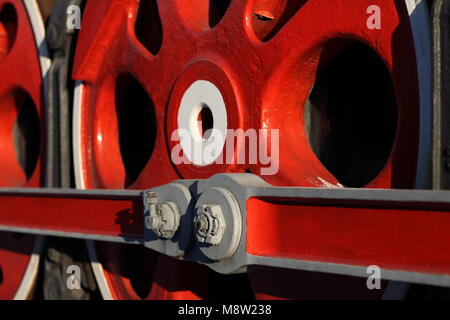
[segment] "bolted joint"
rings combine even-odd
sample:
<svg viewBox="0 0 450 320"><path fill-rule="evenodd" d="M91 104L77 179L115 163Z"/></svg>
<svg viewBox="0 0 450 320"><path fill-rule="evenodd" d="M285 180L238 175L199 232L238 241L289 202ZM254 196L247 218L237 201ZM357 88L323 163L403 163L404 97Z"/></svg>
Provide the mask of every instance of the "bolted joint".
<svg viewBox="0 0 450 320"><path fill-rule="evenodd" d="M221 187L205 187L201 185L202 189L195 205L196 215L194 219L194 224L192 229L195 234L197 247L201 253L209 259L215 261L221 261L233 256L236 252L240 243L242 232L242 218L239 205L236 199L230 191Z"/></svg>
<svg viewBox="0 0 450 320"><path fill-rule="evenodd" d="M224 235L226 228L226 224L223 215L221 207L218 205L203 205L198 208L196 216L194 219L194 229L196 233L196 237L199 242L214 246L220 244Z"/></svg>
<svg viewBox="0 0 450 320"><path fill-rule="evenodd" d="M166 239L172 239L178 229L180 221L180 214L178 208L175 203L171 202L167 202L159 203L157 196L155 192L151 191L147 193L147 207L148 209L145 218L145 222L146 228L150 230L158 236L158 237Z"/></svg>

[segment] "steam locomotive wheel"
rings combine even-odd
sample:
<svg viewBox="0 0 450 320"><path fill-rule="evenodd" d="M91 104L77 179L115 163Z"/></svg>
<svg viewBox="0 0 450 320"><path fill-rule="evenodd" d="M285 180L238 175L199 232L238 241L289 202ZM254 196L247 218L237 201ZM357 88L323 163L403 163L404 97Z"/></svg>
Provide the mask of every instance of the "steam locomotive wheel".
<svg viewBox="0 0 450 320"><path fill-rule="evenodd" d="M49 67L44 38L44 27L36 1L0 0L0 97L0 151L1 155L0 182L0 187L38 187L43 185L43 147L40 139L43 135L44 125L43 115L45 106L44 83L43 76ZM39 262L39 256L43 239L39 237L5 232L0 232L0 299L25 299L29 297L35 283Z"/></svg>
<svg viewBox="0 0 450 320"><path fill-rule="evenodd" d="M107 3L89 2L86 7L74 65L74 78L80 81L75 92L74 129L75 168L78 188L149 188L181 178L205 178L221 172L251 172L276 185L335 188L341 187L402 188L426 187L431 128L430 103L430 53L428 17L425 2L409 0L399 1L381 0L376 7L368 7L367 1L280 0L194 0L124 0ZM106 298L204 298L209 286L205 269L124 245L89 243L95 274ZM338 289L344 282L350 297L379 298L383 291L369 294L364 281L324 275L313 284L308 273L279 270L249 269L249 275L257 298L303 298L341 295ZM230 130L264 129L254 134L260 138L255 145L228 139ZM214 142L220 149L217 154L198 154L194 150L205 150ZM188 144L179 137L181 133L189 133ZM222 136L211 137L210 132L220 132ZM261 150L272 150L262 158ZM378 8L380 26L375 22Z"/></svg>

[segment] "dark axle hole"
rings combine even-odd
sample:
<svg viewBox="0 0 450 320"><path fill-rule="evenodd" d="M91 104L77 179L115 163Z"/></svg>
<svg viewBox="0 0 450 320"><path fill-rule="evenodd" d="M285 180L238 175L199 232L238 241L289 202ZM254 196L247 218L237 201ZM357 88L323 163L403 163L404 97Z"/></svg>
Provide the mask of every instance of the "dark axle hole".
<svg viewBox="0 0 450 320"><path fill-rule="evenodd" d="M209 107L207 106L203 106L203 107L199 114L198 119L198 123L199 129L201 134L204 139L208 139L209 138L208 134L212 133L207 131L213 129L214 125L213 115Z"/></svg>

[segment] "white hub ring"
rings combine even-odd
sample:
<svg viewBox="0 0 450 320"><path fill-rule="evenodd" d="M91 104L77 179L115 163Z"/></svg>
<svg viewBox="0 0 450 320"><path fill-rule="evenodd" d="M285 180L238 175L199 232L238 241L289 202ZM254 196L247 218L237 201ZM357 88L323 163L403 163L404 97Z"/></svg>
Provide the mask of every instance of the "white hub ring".
<svg viewBox="0 0 450 320"><path fill-rule="evenodd" d="M178 113L178 133L182 150L189 161L198 166L206 166L212 164L220 156L226 140L227 126L227 112L225 102L219 89L211 82L204 80L198 80L191 85L186 91L182 97ZM213 123L212 130L203 136L199 128L198 119L199 115L203 108L209 108L212 113Z"/></svg>

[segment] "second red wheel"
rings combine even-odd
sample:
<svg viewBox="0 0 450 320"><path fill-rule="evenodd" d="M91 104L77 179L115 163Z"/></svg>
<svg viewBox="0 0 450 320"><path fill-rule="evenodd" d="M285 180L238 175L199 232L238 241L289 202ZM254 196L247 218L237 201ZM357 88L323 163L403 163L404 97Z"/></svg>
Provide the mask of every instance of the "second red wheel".
<svg viewBox="0 0 450 320"><path fill-rule="evenodd" d="M366 1L265 1L243 0L226 1L198 0L194 3L185 0L147 1L126 0L104 3L88 1L76 53L74 76L79 82L75 95L74 150L78 188L149 188L181 178L198 179L224 172L249 172L260 175L274 185L332 188L353 187L389 188L426 188L429 175L431 124L430 59L430 37L427 7L424 1L378 1L377 6L382 14L381 29L368 28L369 10ZM139 252L126 246L115 249L110 244L94 244L91 250L96 256L97 275L111 298L152 297L156 298L203 297L209 283L190 282L188 274L202 273L202 267L190 266L149 253ZM257 297L310 297L314 290L323 293L323 284L308 285L305 280L309 274L269 271L249 273ZM269 137L257 146L268 149L272 163L250 159L255 152L247 139L238 143L227 138L220 142L221 150L208 159L197 157L190 147L206 148L214 140L207 133L209 129L215 129L225 136L230 132L267 132ZM148 261L147 271L121 269L120 264L130 252L140 261ZM148 287L144 294L128 294L132 277L147 280ZM178 141L174 132L181 129L187 131L192 141L188 145ZM299 286L282 286L281 292L269 283L275 278L284 284L288 278ZM338 288L341 279L323 276L329 287ZM349 286L350 295L359 295L358 282ZM177 146L180 158L174 159L174 151ZM160 286L168 278L175 283ZM246 154L245 161L238 161L241 153Z"/></svg>

